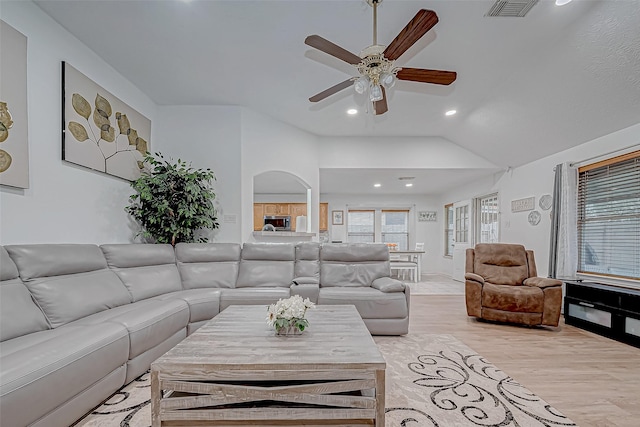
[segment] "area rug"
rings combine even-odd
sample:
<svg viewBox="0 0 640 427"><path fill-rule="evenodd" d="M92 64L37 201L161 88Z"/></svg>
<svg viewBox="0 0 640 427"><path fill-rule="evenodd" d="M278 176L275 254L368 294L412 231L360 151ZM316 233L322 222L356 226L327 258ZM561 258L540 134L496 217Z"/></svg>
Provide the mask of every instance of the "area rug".
<svg viewBox="0 0 640 427"><path fill-rule="evenodd" d="M374 337L387 363L386 386L386 426L409 427L419 426L432 427L490 426L501 427L533 427L576 426L572 421L471 349L450 335L412 334L402 337ZM128 385L78 423L76 427L150 427L150 388L148 372Z"/></svg>

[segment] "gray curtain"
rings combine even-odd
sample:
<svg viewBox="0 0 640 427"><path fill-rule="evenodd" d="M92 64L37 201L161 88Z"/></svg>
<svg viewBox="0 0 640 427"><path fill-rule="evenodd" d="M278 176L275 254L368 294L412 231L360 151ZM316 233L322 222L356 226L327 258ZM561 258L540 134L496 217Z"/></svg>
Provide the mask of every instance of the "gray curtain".
<svg viewBox="0 0 640 427"><path fill-rule="evenodd" d="M577 182L578 174L577 169L566 163L556 165L554 183L552 209L548 277L562 279L574 279L576 274L578 261L577 230Z"/></svg>
<svg viewBox="0 0 640 427"><path fill-rule="evenodd" d="M557 264L558 240L559 236L558 232L560 219L560 202L562 183L562 163L555 166L555 174L552 198L551 226L549 258L548 267L548 277L552 278L556 278L557 270Z"/></svg>

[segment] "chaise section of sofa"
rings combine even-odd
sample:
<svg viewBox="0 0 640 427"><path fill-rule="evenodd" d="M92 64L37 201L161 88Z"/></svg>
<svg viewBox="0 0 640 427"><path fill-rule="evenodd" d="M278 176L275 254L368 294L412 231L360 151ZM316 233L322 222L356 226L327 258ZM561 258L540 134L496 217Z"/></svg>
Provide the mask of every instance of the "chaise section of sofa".
<svg viewBox="0 0 640 427"><path fill-rule="evenodd" d="M389 251L385 244L329 244L322 246L320 253L320 286L318 303L323 305L334 304L353 304L372 334L381 335L402 335L408 333L410 292L409 287L397 280L390 278Z"/></svg>

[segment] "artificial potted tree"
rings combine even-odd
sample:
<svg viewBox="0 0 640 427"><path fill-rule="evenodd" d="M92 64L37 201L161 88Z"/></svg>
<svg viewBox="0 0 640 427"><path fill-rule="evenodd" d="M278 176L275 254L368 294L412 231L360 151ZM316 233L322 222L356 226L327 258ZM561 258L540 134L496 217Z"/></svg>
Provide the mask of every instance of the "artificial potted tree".
<svg viewBox="0 0 640 427"><path fill-rule="evenodd" d="M215 197L212 186L215 176L210 169L195 169L185 162L179 159L175 162L165 160L161 153L155 153L155 157L150 154L145 155L144 162L148 167L143 169L141 176L130 184L136 192L129 199L130 204L124 209L143 227L138 234L157 243L169 243L175 246L178 242L208 242L207 237L198 232L204 229L214 230L219 227L216 210L213 204Z"/></svg>

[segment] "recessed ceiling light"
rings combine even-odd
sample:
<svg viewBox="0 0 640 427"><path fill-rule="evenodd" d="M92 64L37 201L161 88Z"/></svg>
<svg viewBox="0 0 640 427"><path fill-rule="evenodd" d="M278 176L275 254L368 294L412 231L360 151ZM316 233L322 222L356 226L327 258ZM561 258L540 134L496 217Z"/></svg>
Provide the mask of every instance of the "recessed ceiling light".
<svg viewBox="0 0 640 427"><path fill-rule="evenodd" d="M558 6L562 6L567 4L571 2L573 0L556 0L555 3Z"/></svg>
<svg viewBox="0 0 640 427"><path fill-rule="evenodd" d="M456 114L457 112L457 110L453 109L451 110L450 110L446 112L445 113L446 116L451 116Z"/></svg>
<svg viewBox="0 0 640 427"><path fill-rule="evenodd" d="M408 183L404 185L407 187L412 187L413 185L413 183Z"/></svg>
<svg viewBox="0 0 640 427"><path fill-rule="evenodd" d="M376 183L375 185L374 183L374 187L377 187L375 188L380 187L381 187L381 184L380 183Z"/></svg>
<svg viewBox="0 0 640 427"><path fill-rule="evenodd" d="M358 110L356 109L349 109L348 111L347 109L347 114L352 115L354 115L358 113Z"/></svg>

